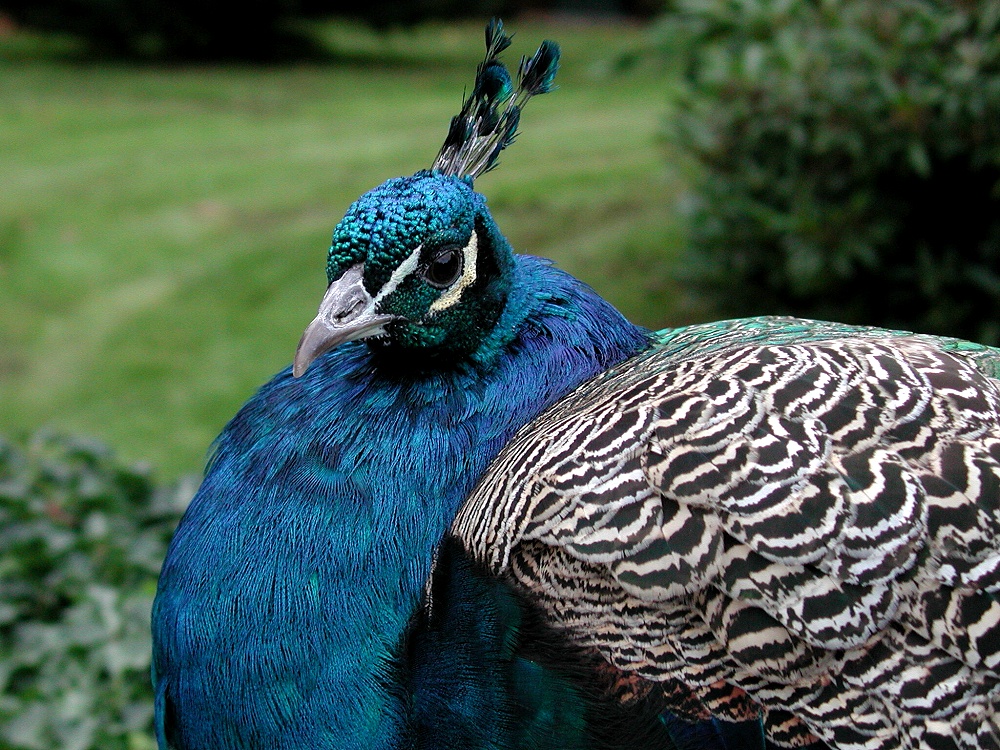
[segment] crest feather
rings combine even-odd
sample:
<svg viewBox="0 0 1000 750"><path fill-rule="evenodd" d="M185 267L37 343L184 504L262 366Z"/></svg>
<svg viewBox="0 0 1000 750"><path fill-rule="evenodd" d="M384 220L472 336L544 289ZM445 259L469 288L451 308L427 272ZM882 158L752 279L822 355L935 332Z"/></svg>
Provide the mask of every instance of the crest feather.
<svg viewBox="0 0 1000 750"><path fill-rule="evenodd" d="M516 136L521 111L530 97L551 92L558 65L560 50L556 42L545 40L531 58L521 58L516 89L506 66L497 56L511 44L511 37L505 34L502 22L494 18L485 28L486 56L477 68L476 80L471 94L464 99L460 112L452 118L445 141L431 168L432 173L473 179L494 167L502 150L512 143Z"/></svg>

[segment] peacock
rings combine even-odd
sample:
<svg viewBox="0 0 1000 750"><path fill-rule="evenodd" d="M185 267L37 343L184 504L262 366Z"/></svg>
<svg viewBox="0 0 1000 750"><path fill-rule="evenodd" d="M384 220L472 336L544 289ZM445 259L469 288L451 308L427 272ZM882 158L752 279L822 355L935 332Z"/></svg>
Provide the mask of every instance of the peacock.
<svg viewBox="0 0 1000 750"><path fill-rule="evenodd" d="M512 41L496 20L486 28L486 56L431 168L388 181L360 197L336 226L325 265L329 285L293 361L246 403L217 439L201 486L177 529L160 575L152 623L156 737L161 750L309 750L359 748L640 748L1000 748L1000 351L960 340L778 317L726 321L655 332L632 324L587 286L540 258L514 254L473 185L514 139L526 100L553 89L560 48L548 40L511 75L498 57Z"/></svg>

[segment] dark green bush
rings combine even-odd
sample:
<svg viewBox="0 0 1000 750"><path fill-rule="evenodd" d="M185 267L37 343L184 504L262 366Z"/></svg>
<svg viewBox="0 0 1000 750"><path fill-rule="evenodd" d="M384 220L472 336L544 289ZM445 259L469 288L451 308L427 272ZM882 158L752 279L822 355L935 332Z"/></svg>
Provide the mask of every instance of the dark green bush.
<svg viewBox="0 0 1000 750"><path fill-rule="evenodd" d="M345 17L362 21L377 29L413 25L427 21L477 18L484 22L492 16L512 17L527 10L606 15L625 15L647 18L661 11L666 0L338 0L105 0L0 0L0 16L9 16L18 23L42 31L62 32L83 41L86 52L92 55L132 59L183 61L238 61L267 62L328 56L302 19Z"/></svg>
<svg viewBox="0 0 1000 750"><path fill-rule="evenodd" d="M669 136L695 156L701 167L690 208L692 276L729 314L787 313L965 337L1000 344L1000 0L679 0L661 31L671 50L681 49L685 86Z"/></svg>
<svg viewBox="0 0 1000 750"><path fill-rule="evenodd" d="M151 734L152 700L149 671L150 661L149 615L157 574L169 540L190 491L182 487L157 489L146 470L121 466L102 445L82 440L41 434L22 446L0 438L0 743L3 750L142 750L155 747Z"/></svg>
<svg viewBox="0 0 1000 750"><path fill-rule="evenodd" d="M315 53L312 42L296 28L293 22L298 16L299 0L250 0L243 2L228 0L1 0L0 8L19 22L37 29L69 33L86 40L92 51L100 55L138 59L179 60L238 60L263 62L279 59L308 57Z"/></svg>
<svg viewBox="0 0 1000 750"><path fill-rule="evenodd" d="M308 9L313 15L334 15L357 19L377 29L412 25L431 20L454 20L464 18L480 18L484 22L494 15L500 15L509 20L526 2L522 0L350 0L332 3L327 0L305 0Z"/></svg>

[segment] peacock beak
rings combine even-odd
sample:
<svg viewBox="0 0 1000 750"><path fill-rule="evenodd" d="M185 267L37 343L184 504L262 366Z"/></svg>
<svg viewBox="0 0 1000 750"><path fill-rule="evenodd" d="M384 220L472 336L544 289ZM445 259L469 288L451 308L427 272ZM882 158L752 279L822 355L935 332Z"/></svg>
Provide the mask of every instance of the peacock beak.
<svg viewBox="0 0 1000 750"><path fill-rule="evenodd" d="M375 314L375 301L362 284L363 264L357 264L346 271L341 277L330 284L319 306L318 314L305 330L298 345L293 362L293 376L297 378L303 375L314 360L339 344L384 333L386 324L395 319L395 316Z"/></svg>

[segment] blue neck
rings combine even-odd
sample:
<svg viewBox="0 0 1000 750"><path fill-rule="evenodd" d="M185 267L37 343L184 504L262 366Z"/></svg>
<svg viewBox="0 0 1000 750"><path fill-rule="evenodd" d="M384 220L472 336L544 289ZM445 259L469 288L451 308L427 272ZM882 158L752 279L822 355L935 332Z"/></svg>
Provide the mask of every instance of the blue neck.
<svg viewBox="0 0 1000 750"><path fill-rule="evenodd" d="M181 747L235 748L264 746L276 748L392 747L404 732L407 708L390 686L397 652L429 574L434 551L462 502L492 459L518 428L579 383L647 346L649 338L583 285L535 258L519 257L505 315L475 360L453 370L407 378L379 372L365 343L343 345L324 356L298 381L283 371L252 398L222 433L204 483L177 532L163 570L154 613L155 667L160 715L168 717L160 732Z"/></svg>

